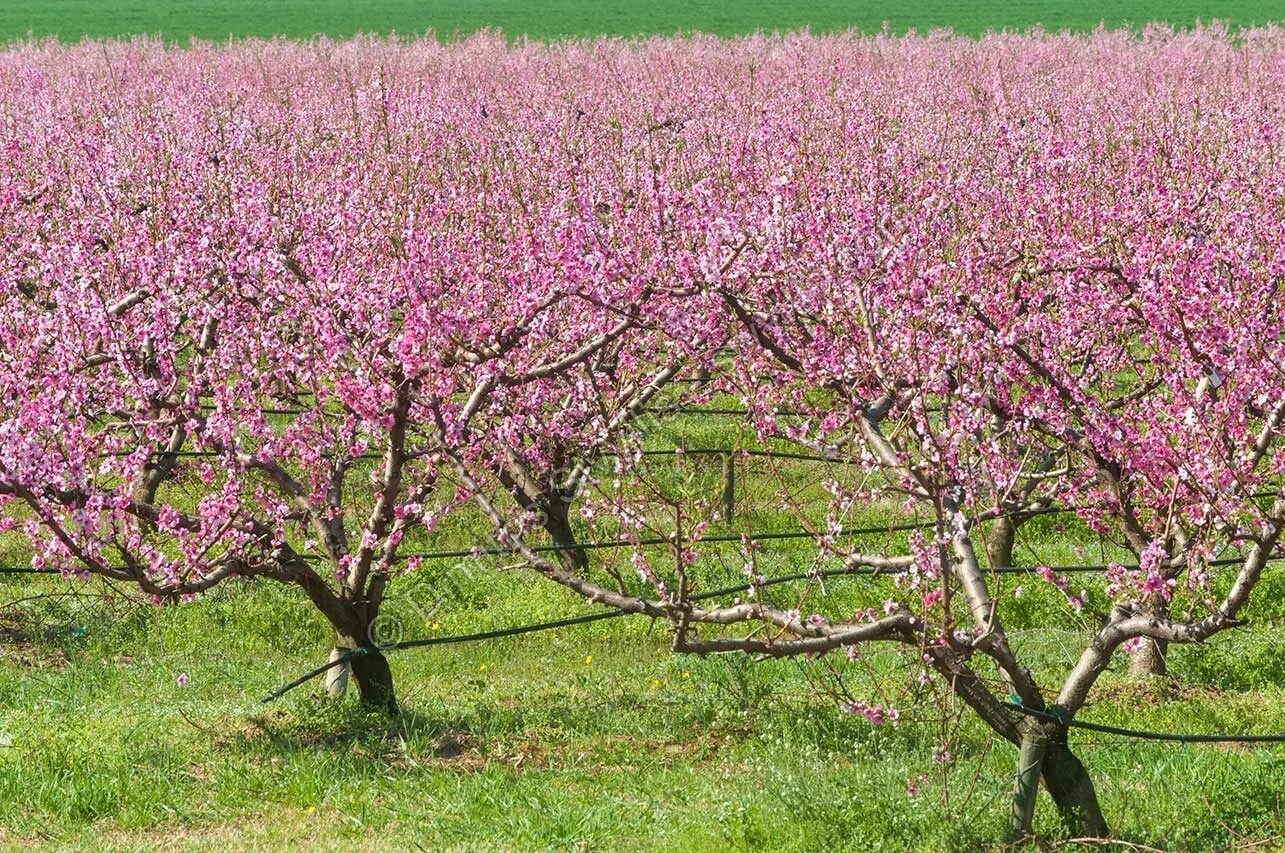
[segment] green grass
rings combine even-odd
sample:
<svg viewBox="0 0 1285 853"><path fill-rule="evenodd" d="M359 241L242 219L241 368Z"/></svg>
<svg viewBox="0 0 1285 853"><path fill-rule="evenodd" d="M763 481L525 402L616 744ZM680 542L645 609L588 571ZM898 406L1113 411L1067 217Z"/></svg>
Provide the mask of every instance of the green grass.
<svg viewBox="0 0 1285 853"><path fill-rule="evenodd" d="M990 850L1002 836L1016 754L970 716L950 717L932 702L906 705L918 665L914 650L873 650L858 662L677 657L668 652L665 626L629 617L494 642L398 652L391 658L404 715L397 723L361 712L353 698L326 700L319 679L266 706L260 697L326 658L330 632L300 594L269 582L225 584L193 603L156 608L95 582L70 587L54 578L0 577L0 847L119 850L296 847L312 849ZM1089 767L1116 833L1133 842L1169 849L1212 849L1285 839L1285 749L1151 744L1075 732L1072 743ZM1176 683L1142 686L1116 670L1104 676L1085 719L1164 731L1285 732L1285 572L1272 571L1250 616L1251 628L1172 655ZM384 608L408 638L487 630L595 610L553 584L490 559L438 562L394 581ZM1005 576L1027 591L1003 612L1017 652L1044 685L1058 683L1079 653L1090 628L1046 583ZM1023 528L1021 562L1069 563L1103 556L1088 531L1060 516L1045 516ZM761 459L741 468L736 523L710 532L794 530L798 520L776 506L774 481ZM813 688L832 662L855 696L890 697L909 713L899 724L877 728L839 711L836 701ZM648 474L668 495L717 495L721 481L717 457L653 460ZM653 446L716 447L736 443L734 429L719 421L675 417L650 432ZM889 579L851 578L827 583L819 610L836 614L883 603ZM708 548L693 569L709 588L742 580L734 548ZM809 566L810 546L785 540L764 545L760 571L776 575ZM478 522L462 515L411 548L457 547L477 538ZM800 501L815 501L822 472L806 463L785 463L783 475ZM1046 837L1059 837L1054 808L1042 794L1037 826ZM847 521L853 526L888 522L888 508L871 507ZM0 549L0 563L22 563L24 546L9 539ZM1090 592L1090 609L1106 606L1097 580L1075 576ZM770 593L786 607L797 590L779 586ZM887 546L880 536L853 542L863 550ZM948 765L933 760L944 739L953 757ZM604 525L584 537L615 538Z"/></svg>
<svg viewBox="0 0 1285 853"><path fill-rule="evenodd" d="M1200 20L1222 19L1234 26L1257 25L1282 18L1282 8L1277 0L1114 0L1093 4L1063 0L973 0L902 0L898 2L838 2L834 0L751 0L747 2L716 2L712 0L542 0L533 3L522 0L371 0L359 3L345 0L201 0L181 3L150 0L9 0L0 6L0 40L53 34L67 40L146 33L184 42L190 36L212 40L246 36L308 37L320 33L339 38L362 32L421 34L430 29L442 35L492 28L542 39L596 35L670 34L695 30L723 35L811 27L815 32L854 28L877 32L886 21L896 32L947 27L971 35L993 29L1026 29L1039 24L1050 30L1089 30L1103 22L1112 27L1158 20L1186 26Z"/></svg>
<svg viewBox="0 0 1285 853"><path fill-rule="evenodd" d="M627 619L494 643L400 653L393 659L406 716L399 724L363 714L352 700L325 701L316 682L267 707L257 697L324 655L325 629L292 592L264 583L161 609L82 599L39 600L8 610L0 673L0 840L0 846L38 843L67 849L209 849L265 845L445 849L940 849L985 849L1001 836L1015 754L967 717L951 735L952 765L933 762L943 729L937 721L872 728L806 688L807 662L676 658L666 651L664 631ZM1285 834L1285 750L1139 743L1077 732L1072 741L1092 771L1108 813L1123 838L1168 849L1211 849ZM1086 718L1164 730L1285 731L1285 676L1276 662L1285 627L1268 617L1257 629L1173 657L1179 684L1148 688L1111 672ZM441 610L439 630L512 624L522 615L580 610L561 590L512 572L492 576L489 592L464 610ZM1035 630L1017 621L1014 642L1039 671L1062 671L1083 637L1063 616L1060 624ZM842 665L858 691L895 677L905 665L894 651L872 654L862 666ZM1055 603L1036 589L1024 596L1042 620ZM49 581L5 581L4 600ZM1052 804L1041 801L1040 830L1056 836ZM922 776L918 797L908 797L906 783Z"/></svg>

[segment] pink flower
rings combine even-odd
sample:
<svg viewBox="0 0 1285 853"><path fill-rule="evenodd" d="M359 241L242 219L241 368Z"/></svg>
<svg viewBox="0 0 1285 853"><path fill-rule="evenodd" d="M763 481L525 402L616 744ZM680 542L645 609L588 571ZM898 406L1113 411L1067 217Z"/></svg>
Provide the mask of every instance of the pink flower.
<svg viewBox="0 0 1285 853"><path fill-rule="evenodd" d="M189 679L188 674L184 672L179 674L176 679L176 682L179 687L184 687L188 685Z"/></svg>
<svg viewBox="0 0 1285 853"><path fill-rule="evenodd" d="M919 795L922 786L929 781L928 777L922 774L913 779L907 780L906 785L906 792L908 797L913 799Z"/></svg>
<svg viewBox="0 0 1285 853"><path fill-rule="evenodd" d="M878 726L890 721L895 721L899 719L899 711L894 708L864 702L859 700L855 700L841 704L841 710L845 713L864 717L870 724Z"/></svg>

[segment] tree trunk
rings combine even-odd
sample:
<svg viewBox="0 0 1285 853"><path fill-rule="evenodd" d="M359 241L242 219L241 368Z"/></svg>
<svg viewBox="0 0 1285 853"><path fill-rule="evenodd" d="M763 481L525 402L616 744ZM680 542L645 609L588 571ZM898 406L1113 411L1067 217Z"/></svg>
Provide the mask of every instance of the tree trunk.
<svg viewBox="0 0 1285 853"><path fill-rule="evenodd" d="M1168 645L1166 641L1147 638L1143 638L1143 646L1132 655L1130 663L1130 673L1135 676L1142 677L1163 677L1167 675L1167 669L1166 658Z"/></svg>
<svg viewBox="0 0 1285 853"><path fill-rule="evenodd" d="M729 454L723 458L723 489L721 498L723 510L723 523L732 523L735 510L736 490L736 471L734 457Z"/></svg>
<svg viewBox="0 0 1285 853"><path fill-rule="evenodd" d="M1033 819L1038 792L1040 775L1048 744L1047 735L1040 725L1024 725L1019 755L1016 782L1009 822L1009 841L1019 841L1032 835Z"/></svg>
<svg viewBox="0 0 1285 853"><path fill-rule="evenodd" d="M344 588L337 594L302 559L294 558L296 563L285 577L291 582L298 584L307 594L319 611L324 614L336 632L335 651L353 653L346 663L353 679L357 683L360 701L364 705L381 708L392 716L398 713L391 671L379 647L386 646L390 638L375 636L374 626L382 599L383 574L373 578L364 598L355 602Z"/></svg>
<svg viewBox="0 0 1285 853"><path fill-rule="evenodd" d="M1012 565L1017 524L1011 517L1002 517L997 519L992 523L989 537L986 544L987 561L989 568L995 569Z"/></svg>
<svg viewBox="0 0 1285 853"><path fill-rule="evenodd" d="M329 661L332 667L326 674L326 687L327 695L333 698L343 697L347 690L351 667L345 656L350 650L336 646L331 653ZM342 659L343 663L336 663Z"/></svg>
<svg viewBox="0 0 1285 853"><path fill-rule="evenodd" d="M357 685L361 704L381 709L391 716L396 716L399 711L396 700L391 670L386 657L374 647L367 647L365 653L359 654L350 659L352 675Z"/></svg>
<svg viewBox="0 0 1285 853"><path fill-rule="evenodd" d="M1050 740L1043 762L1042 772L1045 785L1057 805L1068 831L1075 837L1104 838L1109 835L1109 828L1102 813L1093 783L1084 765L1071 751L1062 734L1061 738Z"/></svg>
<svg viewBox="0 0 1285 853"><path fill-rule="evenodd" d="M1163 677L1167 675L1167 655L1168 645L1167 641L1143 637L1141 647L1131 655L1130 666L1130 674L1137 677ZM1168 616L1168 605L1162 602L1155 602L1142 611L1144 615L1164 618Z"/></svg>
<svg viewBox="0 0 1285 853"><path fill-rule="evenodd" d="M352 680L356 683L361 704L383 710L391 716L396 716L399 710L396 700L392 674L387 659L379 647L379 638L374 636L370 626L373 622L374 614L370 614L369 618L361 611L353 608L348 614L349 627L337 629L336 646L354 652L348 660Z"/></svg>
<svg viewBox="0 0 1285 853"><path fill-rule="evenodd" d="M583 572L589 567L588 556L582 548L576 547L578 543L571 526L569 515L570 502L561 495L555 494L548 498L544 526L555 544L562 548L557 553L557 558L567 568L575 572Z"/></svg>
<svg viewBox="0 0 1285 853"><path fill-rule="evenodd" d="M1032 835L1038 783L1040 777L1058 808L1068 833L1075 838L1106 838L1109 833L1092 781L1082 762L1072 753L1066 741L1066 729L1050 721L1038 721L1027 719L1022 725L1016 784L1010 815L1008 831L1010 841L1020 841Z"/></svg>

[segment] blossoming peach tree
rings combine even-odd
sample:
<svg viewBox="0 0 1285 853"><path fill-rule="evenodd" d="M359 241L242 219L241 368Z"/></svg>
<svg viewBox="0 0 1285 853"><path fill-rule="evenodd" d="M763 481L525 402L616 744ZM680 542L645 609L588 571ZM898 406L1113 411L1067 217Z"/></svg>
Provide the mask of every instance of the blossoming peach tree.
<svg viewBox="0 0 1285 853"><path fill-rule="evenodd" d="M587 91L568 101L557 76L592 60L588 49L546 59L483 39L453 48L356 43L321 47L266 45L170 52L153 44L18 48L3 56L4 164L0 176L2 348L0 494L8 509L2 526L32 543L34 567L132 582L159 600L193 596L231 578L264 578L298 586L335 629L339 647L369 651L351 662L363 700L395 709L391 674L370 633L408 537L430 530L460 503L453 474L444 480L442 447L462 444L464 460L528 492L527 460L549 466L620 431L674 377L708 360L708 329L673 306L688 280L690 215L683 211L681 162L673 148L651 151L654 119L624 91L600 103ZM489 412L488 432L467 433L479 412ZM297 90L304 77L324 84Z"/></svg>
<svg viewBox="0 0 1285 853"><path fill-rule="evenodd" d="M1219 33L906 39L841 36L510 46L488 36L455 43L248 44L169 51L156 44L15 47L0 55L0 525L31 543L34 567L127 580L161 600L195 595L236 577L297 585L338 635L365 701L396 709L391 672L371 630L414 542L429 542L444 516L470 511L534 570L591 601L670 622L677 652L817 657L886 643L910 650L907 678L936 679L1021 752L1013 832L1029 832L1039 777L1076 831L1107 834L1089 773L1067 744L1067 728L1120 648L1146 654L1233 628L1278 543L1285 503L1260 497L1279 481L1281 404L1279 164L1275 149L1283 39L1273 29L1232 42ZM696 553L717 518L717 501L682 504L641 482L639 419L658 405L719 393L740 395L762 448L803 445L835 462L822 506L781 489L820 555L843 571L893 575L882 609L810 614L772 599L745 531L746 594L724 602L704 596ZM1125 553L1097 601L1044 568L1071 608L1097 614L1077 663L1056 684L1039 681L1004 628L1014 589L1002 583L1022 522L1048 509L1069 509ZM844 521L858 507L907 512L927 525L902 548L855 550L844 544ZM584 548L581 517L607 517L633 546L622 560ZM893 711L862 696L846 705L877 723ZM644 528L665 527L666 557L643 545Z"/></svg>
<svg viewBox="0 0 1285 853"><path fill-rule="evenodd" d="M1279 299L1283 252L1270 227L1282 169L1273 147L1274 125L1186 60L1196 44L1215 68L1234 55L1228 44L1196 37L1122 49L1165 83L1159 102L1141 80L1125 77L1131 110L1119 116L1101 109L1102 71L1061 52L1052 59L1074 95L1023 78L1021 105L1000 106L1014 81L1000 77L980 84L970 51L933 68L958 84L942 91L900 67L901 96L851 111L844 97L785 96L761 109L760 128L776 145L734 165L747 189L718 209L698 291L721 313L733 358L721 363L715 381L749 404L761 439L804 443L858 473L832 479L830 513L819 519L800 499L800 520L841 571L894 573L897 584L881 612L811 613L770 601L747 533L748 596L711 607L691 564L712 517L710 505L674 514L672 559L660 564L640 546L629 559L653 595L615 595L586 583L588 560L564 561L562 582L599 602L672 620L675 651L809 657L881 643L908 646L995 732L1021 748L1011 832L1029 833L1040 778L1073 832L1099 837L1109 831L1087 770L1068 745L1066 730L1119 649L1154 663L1171 643L1200 642L1243 623L1240 615L1279 545L1285 502L1275 496L1283 458L1276 452L1285 407ZM1108 565L1102 597L1093 599L1049 566L1030 567L1087 619L1083 652L1058 683L1040 683L1005 630L1005 612L1021 589L1000 582L1012 570L1015 530L1032 515L1061 507L1128 556ZM931 522L906 552L855 552L843 546L844 520L854 509L893 502ZM590 511L615 513L628 527L670 509L667 501L619 490L578 497ZM520 526L489 498L479 476L468 487L506 537ZM855 697L845 707L880 723L896 710ZM527 561L558 577L551 563L522 545ZM1211 96L1226 105L1212 117L1200 105ZM806 415L784 427L778 414L787 410ZM1261 70L1255 48L1241 57Z"/></svg>

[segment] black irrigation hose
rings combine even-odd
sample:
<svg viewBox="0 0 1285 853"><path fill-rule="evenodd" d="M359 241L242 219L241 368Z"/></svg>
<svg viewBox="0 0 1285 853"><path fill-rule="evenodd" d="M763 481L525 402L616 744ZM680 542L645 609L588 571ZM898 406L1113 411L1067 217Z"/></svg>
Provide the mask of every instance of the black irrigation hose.
<svg viewBox="0 0 1285 853"><path fill-rule="evenodd" d="M1018 703L1011 702L1005 706L1012 710L1036 718L1090 731L1144 740L1185 743L1285 743L1285 733L1265 735L1225 735L1162 733L1131 729L1099 724L1067 718L1066 714L1032 709Z"/></svg>
<svg viewBox="0 0 1285 853"><path fill-rule="evenodd" d="M655 537L636 540L613 540L566 545L541 545L529 546L530 551L538 553L552 553L569 551L615 549L642 546L674 545L674 540L662 537ZM475 548L444 551L399 554L396 561L403 562L413 559L423 560L454 559L478 556L509 556L520 552L512 548ZM747 537L753 542L814 538L816 534L806 531L791 531L774 533L721 535L704 537L692 544L741 542ZM903 532L934 527L933 522L921 522L877 527L845 529L833 535L845 537ZM46 570L23 567L0 567L0 574L10 573L19 574L27 573L48 574ZM1064 513L1072 510L1047 508L1033 511L1029 514Z"/></svg>
<svg viewBox="0 0 1285 853"><path fill-rule="evenodd" d="M673 538L655 537L638 540L613 540L567 545L545 545L529 546L530 551L540 553L624 548L638 546L675 545ZM783 532L754 534L732 534L703 537L692 544L740 542L747 538L753 542L764 541L815 538L816 534L806 531ZM398 561L414 559L422 560L459 558L477 556L506 556L518 553L515 548L491 548L487 549L463 549L448 551L401 554ZM832 535L846 537L901 532L930 528L935 523L923 522L876 527L844 529Z"/></svg>
<svg viewBox="0 0 1285 853"><path fill-rule="evenodd" d="M305 674L268 694L262 701L270 702L337 666L375 651L382 653L408 649L489 640L535 633L631 615L633 611L615 609L607 611L551 621L469 634L404 641L375 647L361 646ZM893 573L887 569L860 567L851 569L836 569L797 573L766 578L756 583L743 583L691 596L689 602L698 602L760 588L805 580L859 576L873 577ZM1071 720L1068 725L1106 733L1157 740L1187 742L1285 742L1285 735L1271 736L1240 736L1177 735L1140 732ZM1046 568L1059 573L1105 571L1108 565L1084 565L1051 567L1007 566L990 569L995 574L1030 574ZM1012 709L1057 722L1067 722L1062 717L1011 704ZM31 568L2 567L0 573L41 573L45 571ZM1240 559L1229 558L1210 562L1209 566L1236 564Z"/></svg>
<svg viewBox="0 0 1285 853"><path fill-rule="evenodd" d="M374 651L382 653L405 649L454 644L523 635L630 615L635 615L633 611L613 609L593 614L478 633L405 641L373 647L361 646L327 663L308 672L288 684L269 693L262 701L266 703L274 700L297 687L354 658L364 656ZM698 601L749 590L752 584L742 584L692 596L689 601ZM773 585L820 575L825 573L801 573L796 575L782 576L766 579L760 586Z"/></svg>
<svg viewBox="0 0 1285 853"><path fill-rule="evenodd" d="M743 417L752 414L751 410L745 408L709 407L683 405L645 407L639 411L646 414L697 416L702 415L721 417ZM309 408L265 408L257 410L262 414L273 416L297 416L325 410ZM811 414L800 410L790 409L776 409L771 413L780 417L800 417ZM211 412L215 407L211 404L202 404L200 409Z"/></svg>
<svg viewBox="0 0 1285 853"><path fill-rule="evenodd" d="M364 656L373 652L389 652L407 649L453 644L522 635L635 614L632 610L614 609L599 613L478 633L412 640L371 647L361 646L309 672L267 695L262 701L266 703L275 699L355 657ZM755 583L740 584L690 596L688 602L698 602L765 587L805 580L859 576L877 576L893 573L887 569L862 567L851 569L833 569L774 576ZM989 570L998 574L1032 574L1045 567L1060 572L1092 572L1106 570L1108 565L1089 566L1037 567L1005 566ZM1222 565L1240 562L1234 559L1211 561L1210 565ZM1015 705L1018 710L1029 710Z"/></svg>
<svg viewBox="0 0 1285 853"><path fill-rule="evenodd" d="M697 456L743 456L786 459L837 464L857 464L854 460L841 457L786 451L743 448L665 448L661 449L645 449L638 452L643 456L666 457ZM154 450L149 452L149 458L217 458L226 455L218 451L185 450L181 451ZM125 458L133 455L138 451L117 451L104 454L102 458ZM351 458L362 460L380 460L384 458L384 453L364 453ZM599 455L603 458L631 457L631 452L603 451Z"/></svg>
<svg viewBox="0 0 1285 853"><path fill-rule="evenodd" d="M352 650L325 665L310 671L293 681L269 693L262 701L269 702L321 675L329 670L354 658L364 656L373 651L389 651L404 648L451 644L501 638L559 628L627 615L628 611L612 610L603 612L542 623L464 635L408 641L374 648L362 646Z"/></svg>
<svg viewBox="0 0 1285 853"><path fill-rule="evenodd" d="M675 544L671 538L655 537L638 540L614 540L566 545L545 545L527 546L531 552L540 553L670 545ZM985 571L999 574L1018 573L1034 573L1043 568L1058 573L1089 573L1105 571L1114 565L1134 571L1140 567L1136 564L1114 563L1102 564L1047 566L1005 566L989 568ZM397 559L398 563L410 560L454 559L478 556L510 556L521 552L512 548L487 548L401 554ZM816 534L806 531L792 531L771 533L721 535L704 537L691 544L740 542L747 538L752 542L815 538ZM934 526L933 521L876 527L844 529L832 535L842 537L852 537L927 529ZM15 566L0 566L0 574L53 574L49 570ZM1073 508L1045 508L1024 513L1028 515L1059 514L1074 512ZM1226 558L1210 561L1204 565L1213 566L1233 565L1242 562L1243 558ZM841 575L861 574L852 570L838 570ZM873 570L876 574L884 570Z"/></svg>
<svg viewBox="0 0 1285 853"><path fill-rule="evenodd" d="M703 455L760 457L822 462L837 464L857 464L854 460L846 458L789 451L780 451L757 449L719 448L699 448L695 449L676 448L670 449L640 450L641 456L698 456ZM603 457L611 457L626 456L630 454L611 451L603 453Z"/></svg>

